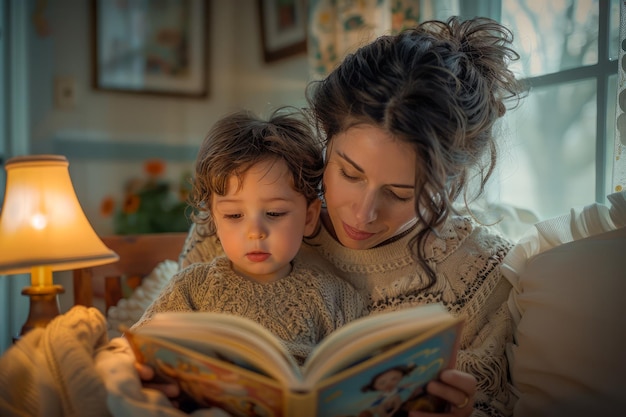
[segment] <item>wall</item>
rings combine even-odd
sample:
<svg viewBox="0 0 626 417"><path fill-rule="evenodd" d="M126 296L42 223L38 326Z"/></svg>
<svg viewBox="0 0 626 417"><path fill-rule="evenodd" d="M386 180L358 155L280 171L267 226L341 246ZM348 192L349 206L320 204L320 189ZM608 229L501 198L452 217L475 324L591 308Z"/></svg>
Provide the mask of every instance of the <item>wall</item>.
<svg viewBox="0 0 626 417"><path fill-rule="evenodd" d="M18 9L24 11L22 20L27 23L27 46L28 87L25 96L29 120L29 133L15 139L30 153L57 153L66 155L70 163L70 174L80 202L88 218L99 234L112 233L111 221L99 214L100 203L105 194L121 194L123 184L128 178L142 175L142 160L153 155L169 157L167 174L171 179L192 168L195 150L214 121L227 112L243 106L263 115L278 105L303 105L308 72L306 55L293 56L270 64L263 63L256 0L206 0L209 7L209 96L205 99L171 98L95 91L91 87L91 45L90 0L56 0L52 2L25 0ZM17 306L0 319L0 353L9 345L10 336L17 334L22 323L26 320L28 300L19 294L19 289L28 283L28 276L0 277L0 300L14 300ZM54 77L73 77L76 89L76 106L70 110L54 107ZM55 281L65 286L67 293L60 297L62 312L70 307L72 294L71 277L68 273L55 273ZM42 36L36 33L31 12L43 5L42 11L50 29L49 34ZM13 284L11 292L6 288L9 278ZM2 10L6 10L5 1L1 0Z"/></svg>
<svg viewBox="0 0 626 417"><path fill-rule="evenodd" d="M305 54L268 64L263 62L256 0L209 1L209 95L206 99L174 98L96 91L91 88L91 51L90 2L83 0L57 0L47 3L45 13L51 29L50 36L35 37L31 53L32 153L61 153L68 157L74 186L85 211L97 232L104 234L112 231L111 221L99 215L99 204L106 194L120 195L124 181L131 177L142 175L142 161L149 156L178 151L169 163L167 173L172 178L178 178L179 174L192 166L196 148L214 121L226 112L243 106L264 115L274 106L287 104L302 105L308 72ZM70 110L56 109L53 100L54 77L73 77L76 85L76 107ZM145 144L145 152L136 152L136 144ZM118 157L103 157L112 154Z"/></svg>

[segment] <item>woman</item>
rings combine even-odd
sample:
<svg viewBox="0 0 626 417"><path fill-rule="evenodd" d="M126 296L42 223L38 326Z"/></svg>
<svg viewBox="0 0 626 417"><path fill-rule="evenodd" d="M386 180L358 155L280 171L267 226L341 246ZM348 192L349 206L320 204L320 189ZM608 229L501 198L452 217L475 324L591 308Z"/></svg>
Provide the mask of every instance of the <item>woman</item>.
<svg viewBox="0 0 626 417"><path fill-rule="evenodd" d="M443 373L439 381L430 384L427 390L451 403L450 414L456 416L481 415L511 415L515 397L509 392L505 348L512 335L511 322L506 302L510 287L502 277L499 266L512 244L468 215L461 215L452 204L459 197L466 197L469 179L477 178L479 195L495 166L496 156L492 126L506 111L505 102L511 99L516 103L523 91L507 64L519 56L511 49L512 33L493 20L480 18L464 21L452 17L447 22L431 21L397 35L381 37L350 55L325 79L310 85L307 95L316 124L326 140L326 166L323 181L325 204L318 233L303 246L302 256L318 254L333 264L341 276L359 290L367 300L371 312L387 311L413 305L441 302L454 314L465 317L466 323L456 370ZM220 253L219 242L204 235L202 220L196 220L181 256L181 266L210 259Z"/></svg>

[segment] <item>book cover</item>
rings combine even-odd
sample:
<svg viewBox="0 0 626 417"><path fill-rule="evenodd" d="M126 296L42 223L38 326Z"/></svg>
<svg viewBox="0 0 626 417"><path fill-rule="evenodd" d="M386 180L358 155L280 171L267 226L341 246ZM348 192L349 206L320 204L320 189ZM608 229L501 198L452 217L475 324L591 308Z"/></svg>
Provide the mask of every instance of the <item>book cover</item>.
<svg viewBox="0 0 626 417"><path fill-rule="evenodd" d="M461 325L436 329L436 330L415 338L375 355L322 382L317 392L316 416L333 416L337 417L350 416L390 416L399 417L408 415L408 411L417 410L436 412L444 411L446 403L428 395L425 390L425 385L437 376L444 369L453 367L456 358L457 340Z"/></svg>

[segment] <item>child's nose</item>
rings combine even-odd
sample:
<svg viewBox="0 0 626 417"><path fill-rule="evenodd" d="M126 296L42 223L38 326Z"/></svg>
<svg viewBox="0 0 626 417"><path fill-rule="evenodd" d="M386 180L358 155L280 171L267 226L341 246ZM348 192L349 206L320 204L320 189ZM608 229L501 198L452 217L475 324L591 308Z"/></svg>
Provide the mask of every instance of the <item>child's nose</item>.
<svg viewBox="0 0 626 417"><path fill-rule="evenodd" d="M267 236L267 230L262 223L263 222L257 221L253 221L250 225L248 235L250 239L265 239Z"/></svg>

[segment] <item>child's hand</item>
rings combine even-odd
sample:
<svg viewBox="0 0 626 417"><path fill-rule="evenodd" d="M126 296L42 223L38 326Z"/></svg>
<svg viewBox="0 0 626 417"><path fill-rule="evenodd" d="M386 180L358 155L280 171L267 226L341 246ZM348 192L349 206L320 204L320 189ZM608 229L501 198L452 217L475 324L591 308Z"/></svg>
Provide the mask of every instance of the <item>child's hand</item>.
<svg viewBox="0 0 626 417"><path fill-rule="evenodd" d="M155 373L153 369L146 365L135 362L135 369L136 369L144 388L149 388L157 390L161 392L172 401L173 405L177 407L179 405L172 399L178 397L180 393L180 388L177 384L173 383L154 382Z"/></svg>
<svg viewBox="0 0 626 417"><path fill-rule="evenodd" d="M457 370L450 369L442 372L440 378L429 383L426 389L428 393L448 401L450 405L448 412L443 414L439 413L435 414L426 412L413 411L408 414L412 417L443 416L467 417L472 415L477 381L473 375Z"/></svg>

